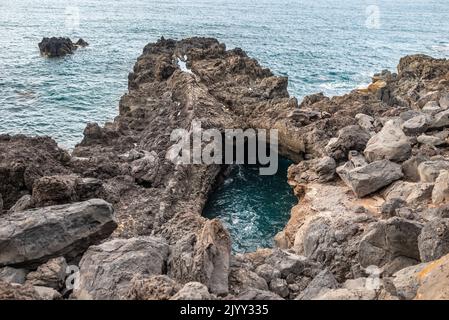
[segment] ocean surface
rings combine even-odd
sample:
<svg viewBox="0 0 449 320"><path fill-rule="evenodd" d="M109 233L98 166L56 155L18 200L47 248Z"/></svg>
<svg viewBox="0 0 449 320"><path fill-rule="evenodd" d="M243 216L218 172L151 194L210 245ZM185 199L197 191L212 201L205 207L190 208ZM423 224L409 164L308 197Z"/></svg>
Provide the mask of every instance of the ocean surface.
<svg viewBox="0 0 449 320"><path fill-rule="evenodd" d="M439 57L449 57L449 0L443 0L257 0L187 0L175 1L153 0L40 0L0 0L0 133L22 133L34 135L51 135L62 147L71 148L81 140L83 130L87 122L104 122L113 119L118 112L118 100L127 90L127 76L145 45L162 37L179 39L191 36L205 36L216 37L230 48L240 47L278 75L289 76L289 92L300 99L305 95L317 92L333 95L341 94L368 83L373 74L384 69L395 70L400 57L407 54L424 53ZM285 181L285 170L271 180L253 174L250 168L240 167L230 183L218 191L210 205L210 215L221 213L221 218L227 222L235 239L234 250L246 250L270 240L288 219L288 213L293 202L290 188ZM89 42L90 46L62 59L47 59L40 56L37 44L45 36L67 36L76 41L80 36ZM249 184L256 185L258 189L246 188ZM240 210L248 215L239 215Z"/></svg>
<svg viewBox="0 0 449 320"><path fill-rule="evenodd" d="M253 166L235 165L230 175L220 187L213 193L204 209L203 215L208 218L220 218L223 223L230 233L232 238L232 248L234 252L251 252L259 248L273 247L273 237L283 229L290 216L291 208L298 202L286 180L287 170L292 163L286 159L280 158L277 174L270 176L259 176L259 168Z"/></svg>

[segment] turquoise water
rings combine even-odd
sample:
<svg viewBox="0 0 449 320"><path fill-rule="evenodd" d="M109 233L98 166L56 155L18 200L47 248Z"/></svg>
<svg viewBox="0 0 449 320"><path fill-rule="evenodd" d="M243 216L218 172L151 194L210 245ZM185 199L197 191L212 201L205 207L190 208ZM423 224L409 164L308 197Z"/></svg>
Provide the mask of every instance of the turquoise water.
<svg viewBox="0 0 449 320"><path fill-rule="evenodd" d="M219 217L230 232L233 241L232 246L234 252L245 252L254 251L258 248L273 247L273 237L282 230L289 219L291 207L297 203L297 199L286 181L288 166L292 163L285 159L280 158L278 173L273 176L259 176L259 168L252 166L236 165L227 179L213 194L204 208L203 215L208 218Z"/></svg>
<svg viewBox="0 0 449 320"><path fill-rule="evenodd" d="M161 36L179 38L197 35L217 37L229 47L239 46L277 74L290 76L290 93L300 98L306 94L322 91L329 95L340 94L369 81L370 75L384 68L394 69L400 57L406 54L421 52L437 56L449 56L449 0L342 0L185 0L175 1L153 0L40 0L0 0L0 132L21 132L31 134L48 134L56 138L62 146L70 147L80 140L86 123L90 121L104 122L113 118L117 113L118 100L127 89L127 75L145 44L155 41ZM43 36L83 37L91 46L63 59L51 60L40 58L37 45ZM373 29L369 22L370 5L378 5L380 27ZM79 24L70 22L78 15Z"/></svg>
<svg viewBox="0 0 449 320"><path fill-rule="evenodd" d="M175 1L153 0L40 0L0 0L0 133L19 133L49 135L55 138L62 147L72 148L81 138L86 122L104 122L113 119L117 112L119 98L127 91L127 76L145 45L163 36L178 39L195 35L216 37L230 48L239 46L277 74L289 77L289 92L300 99L304 95L321 91L328 95L341 94L369 82L372 74L383 69L394 69L401 55L423 53L446 58L449 54L449 0L443 0L275 0L185 0ZM270 244L271 238L286 222L290 207L295 201L285 180L285 171L272 178L256 176L252 168L240 167L214 197L217 202L211 204L210 215L221 214L236 239L234 249L238 251ZM89 42L90 46L62 59L45 59L40 57L37 44L45 36L68 36L75 40L80 36Z"/></svg>

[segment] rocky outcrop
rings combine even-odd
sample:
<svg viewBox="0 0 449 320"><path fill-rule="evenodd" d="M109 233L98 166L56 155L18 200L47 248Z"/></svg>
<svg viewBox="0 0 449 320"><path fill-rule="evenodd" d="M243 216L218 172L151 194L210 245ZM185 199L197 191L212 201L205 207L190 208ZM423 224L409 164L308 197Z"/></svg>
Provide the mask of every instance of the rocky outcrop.
<svg viewBox="0 0 449 320"><path fill-rule="evenodd" d="M38 44L40 51L41 55L52 58L65 56L65 55L74 53L75 50L79 47L85 47L89 45L86 41L80 38L75 44L69 38L59 37L52 37L50 38L43 38L41 42Z"/></svg>
<svg viewBox="0 0 449 320"><path fill-rule="evenodd" d="M17 265L30 266L45 262L49 259L54 257L65 256L70 259L79 256L91 245L97 243L110 235L116 226L111 205L102 200L94 199L89 201L65 205L48 207L13 213L0 217L0 261L0 266L13 266Z"/></svg>

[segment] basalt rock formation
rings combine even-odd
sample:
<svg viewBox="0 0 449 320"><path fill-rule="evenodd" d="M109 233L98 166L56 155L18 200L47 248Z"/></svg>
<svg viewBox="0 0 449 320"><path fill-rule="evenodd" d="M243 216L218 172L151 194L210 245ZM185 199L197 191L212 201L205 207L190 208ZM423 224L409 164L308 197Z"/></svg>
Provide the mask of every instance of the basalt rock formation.
<svg viewBox="0 0 449 320"><path fill-rule="evenodd" d="M52 58L55 57L61 57L66 55L71 54L80 47L85 47L89 45L86 41L80 38L76 43L73 43L70 38L58 37L45 38L38 44L40 51L40 53L44 56Z"/></svg>
<svg viewBox="0 0 449 320"><path fill-rule="evenodd" d="M448 296L443 286L432 286L448 275L446 267L435 269L434 264L446 266L448 253L447 228L449 189L448 175L449 101L449 61L420 55L401 58L397 74L385 71L374 76L372 85L332 99L320 93L305 97L301 104L287 93L287 78L275 76L239 48L230 50L213 38L193 38L176 41L163 38L146 46L129 76L129 91L120 100L118 117L102 127L95 123L87 124L83 138L70 155L59 148L51 139L4 135L0 137L0 192L3 205L1 220L7 222L7 230L0 234L0 247L14 248L0 261L5 279L29 279L24 283L15 285L19 296L57 298L70 296L71 288L60 288L61 279L52 272L55 259L76 265L80 270L71 298L85 299L406 299ZM167 158L174 143L169 137L175 128L192 132L195 121L200 121L203 129L279 129L279 153L295 162L289 169L288 181L298 198L286 228L276 236L276 248L262 248L254 253L231 254L231 237L218 219L208 220L201 216L206 201L224 172L220 164L177 164ZM66 243L40 254L38 245L29 249L30 257L20 254L21 244L17 230L27 231L26 219L32 219L46 234L32 233L37 244L47 243L57 232L45 224L54 214L56 223L50 225L67 231ZM105 220L94 218L101 214L94 210L76 210L100 202L108 208ZM11 287L1 284L0 295L12 296Z"/></svg>

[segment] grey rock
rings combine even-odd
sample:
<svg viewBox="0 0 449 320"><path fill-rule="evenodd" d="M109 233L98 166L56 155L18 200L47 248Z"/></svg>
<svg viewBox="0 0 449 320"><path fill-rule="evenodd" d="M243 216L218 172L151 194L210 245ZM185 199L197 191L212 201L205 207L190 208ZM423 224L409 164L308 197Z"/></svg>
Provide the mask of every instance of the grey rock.
<svg viewBox="0 0 449 320"><path fill-rule="evenodd" d="M136 275L131 281L130 287L126 295L122 299L131 300L168 300L174 296L182 287L175 281L171 279L166 275L144 276Z"/></svg>
<svg viewBox="0 0 449 320"><path fill-rule="evenodd" d="M398 121L391 120L386 122L382 130L369 140L364 151L364 155L369 162L386 159L386 160L397 161L403 161L408 159L411 154L411 146L407 137L401 129Z"/></svg>
<svg viewBox="0 0 449 320"><path fill-rule="evenodd" d="M360 243L358 256L361 267L375 266L384 268L385 275L392 274L401 269L418 263L420 260L418 245L418 237L421 232L422 226L415 222L396 217L384 221L380 221L370 227L366 232Z"/></svg>
<svg viewBox="0 0 449 320"><path fill-rule="evenodd" d="M445 219L436 219L429 222L424 226L420 235L419 236L418 241L420 256L422 261L425 262L436 260L449 253L449 219L447 218Z"/></svg>
<svg viewBox="0 0 449 320"><path fill-rule="evenodd" d="M440 173L441 170L449 170L449 161L448 161L444 159L436 159L438 160L433 160L425 161L419 164L418 167L418 172L420 179L420 181L424 182L428 182L432 183L435 182Z"/></svg>
<svg viewBox="0 0 449 320"><path fill-rule="evenodd" d="M422 109L422 111L428 114L434 115L442 111L442 110L439 105L438 102L434 101L430 101L426 103Z"/></svg>
<svg viewBox="0 0 449 320"><path fill-rule="evenodd" d="M358 122L359 126L366 130L368 132L370 132L374 130L374 124L373 126L374 120L374 118L368 115L361 113L360 113L356 115L355 118Z"/></svg>
<svg viewBox="0 0 449 320"><path fill-rule="evenodd" d="M396 293L401 299L410 300L415 297L420 284L419 277L418 279L419 274L428 264L423 263L417 265L411 266L398 271L392 277L392 282L395 288Z"/></svg>
<svg viewBox="0 0 449 320"><path fill-rule="evenodd" d="M113 232L117 225L114 218L112 205L98 198L83 202L42 208L12 213L0 217L0 261L0 266L11 265L36 266L54 257L65 256L71 258L77 257L85 251L90 245L94 244L107 237Z"/></svg>
<svg viewBox="0 0 449 320"><path fill-rule="evenodd" d="M384 193L384 197L386 201L393 199L399 199L404 200L405 204L413 207L422 206L426 206L430 202L432 195L432 191L434 187L433 183L415 182L397 181L387 188Z"/></svg>
<svg viewBox="0 0 449 320"><path fill-rule="evenodd" d="M315 297L313 300L376 300L376 292L373 290L364 289L362 290L358 289L354 289L338 288L340 289L328 290L321 294Z"/></svg>
<svg viewBox="0 0 449 320"><path fill-rule="evenodd" d="M229 277L229 283L231 290L234 294L238 294L244 290L250 288L254 288L262 290L268 290L268 286L267 281L256 273L250 270L243 268L232 268Z"/></svg>
<svg viewBox="0 0 449 320"><path fill-rule="evenodd" d="M38 267L37 271L30 272L27 276L27 283L36 286L47 287L59 290L63 288L65 277L66 279L66 273L67 265L66 261L63 257L59 257L50 260L46 263Z"/></svg>
<svg viewBox="0 0 449 320"><path fill-rule="evenodd" d="M62 295L57 291L55 289L41 286L35 286L33 287L37 294L39 298L39 300L58 300L62 299Z"/></svg>
<svg viewBox="0 0 449 320"><path fill-rule="evenodd" d="M332 273L326 269L325 269L316 276L310 283L305 290L298 295L297 300L311 300L327 291L331 289L335 289L339 288L339 284Z"/></svg>
<svg viewBox="0 0 449 320"><path fill-rule="evenodd" d="M417 137L417 141L421 144L425 144L433 146L440 146L446 143L444 140L438 137L424 134L421 135Z"/></svg>
<svg viewBox="0 0 449 320"><path fill-rule="evenodd" d="M430 117L426 115L422 114L405 121L401 126L401 127L405 134L410 135L414 135L419 134L425 132L428 128L431 121Z"/></svg>
<svg viewBox="0 0 449 320"><path fill-rule="evenodd" d="M353 191L358 197L363 197L377 191L382 188L403 177L401 166L390 161L386 160L379 160L381 161L376 161L361 167L355 167L352 162L348 162L344 165L337 168L337 173L340 177Z"/></svg>
<svg viewBox="0 0 449 320"><path fill-rule="evenodd" d="M446 110L435 114L434 119L430 127L436 129L443 128L449 126L449 110Z"/></svg>
<svg viewBox="0 0 449 320"><path fill-rule="evenodd" d="M4 268L0 268L0 281L4 281L9 283L24 284L26 279L26 276L28 272L26 269L20 269L9 267L2 267Z"/></svg>
<svg viewBox="0 0 449 320"><path fill-rule="evenodd" d="M272 280L280 277L281 275L280 271L271 265L269 264L262 264L256 268L255 272L261 277L268 283Z"/></svg>
<svg viewBox="0 0 449 320"><path fill-rule="evenodd" d="M439 100L439 104L442 109L444 110L449 109L449 93L446 93L442 94Z"/></svg>
<svg viewBox="0 0 449 320"><path fill-rule="evenodd" d="M270 290L283 298L287 298L289 295L289 288L286 280L285 279L275 278L277 279L273 279L270 283Z"/></svg>
<svg viewBox="0 0 449 320"><path fill-rule="evenodd" d="M365 149L366 144L371 137L369 133L364 129L357 125L352 125L340 129L336 138L330 140L328 144L325 148L327 155L328 155L337 160L346 159L348 152L351 150L361 151Z"/></svg>
<svg viewBox="0 0 449 320"><path fill-rule="evenodd" d="M289 176L293 178L296 182L301 183L306 183L315 181L320 182L327 182L333 180L335 176L336 164L335 160L332 157L326 156L321 158L305 161L300 162L299 164L291 166L288 170Z"/></svg>
<svg viewBox="0 0 449 320"><path fill-rule="evenodd" d="M435 182L435 184L432 193L432 200L433 204L439 205L443 203L447 203L449 200L449 171L447 170L441 170L439 175Z"/></svg>
<svg viewBox="0 0 449 320"><path fill-rule="evenodd" d="M133 277L137 275L142 276L160 275L164 272L169 250L168 245L163 238L147 237L135 237L137 238L111 240L100 245L90 247L79 263L80 271L79 285L74 289L73 295L78 299L99 300L97 299L114 300L126 295L130 288Z"/></svg>
<svg viewBox="0 0 449 320"><path fill-rule="evenodd" d="M240 294L237 298L239 300L261 300L259 301L268 300L284 300L280 296L274 293L269 291L265 291L252 288L251 288L247 290L246 290Z"/></svg>
<svg viewBox="0 0 449 320"><path fill-rule="evenodd" d="M214 296L210 294L207 287L203 284L198 282L190 282L186 284L185 284L183 288L176 293L170 300L214 300Z"/></svg>

